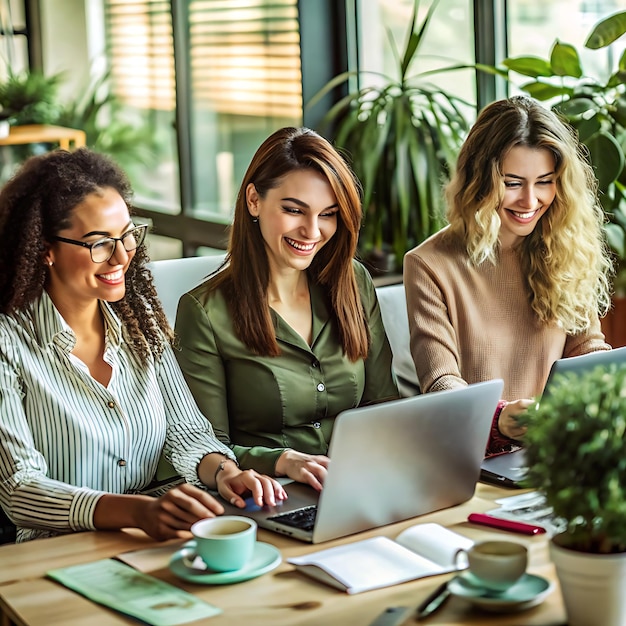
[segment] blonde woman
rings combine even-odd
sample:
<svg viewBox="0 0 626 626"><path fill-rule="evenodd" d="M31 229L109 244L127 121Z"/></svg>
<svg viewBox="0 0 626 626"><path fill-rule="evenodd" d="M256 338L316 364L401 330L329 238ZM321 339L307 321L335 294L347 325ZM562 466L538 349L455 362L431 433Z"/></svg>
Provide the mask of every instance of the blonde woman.
<svg viewBox="0 0 626 626"><path fill-rule="evenodd" d="M480 113L459 154L455 175L446 189L449 225L406 254L404 268L412 352L423 393L448 389L494 378L505 379L504 396L495 415L487 455L508 449L525 435L515 418L542 392L551 364L557 359L609 348L600 329L599 316L606 312L610 304L609 276L612 266L602 233L603 212L598 202L595 177L575 135L556 115L528 97L518 96L492 103Z"/></svg>

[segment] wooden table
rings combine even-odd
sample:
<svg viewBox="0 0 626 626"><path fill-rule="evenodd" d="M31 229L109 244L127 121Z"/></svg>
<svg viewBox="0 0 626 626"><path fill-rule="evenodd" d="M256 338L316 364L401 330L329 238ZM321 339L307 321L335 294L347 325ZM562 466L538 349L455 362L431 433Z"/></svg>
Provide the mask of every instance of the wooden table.
<svg viewBox="0 0 626 626"><path fill-rule="evenodd" d="M34 143L52 143L59 144L60 148L67 150L84 146L86 142L86 133L82 130L74 129L51 125L37 125L29 125L11 126L8 137L0 138L0 146L20 145Z"/></svg>
<svg viewBox="0 0 626 626"><path fill-rule="evenodd" d="M529 537L469 524L466 520L469 512L483 512L494 507L493 500L512 493L500 488L479 484L474 498L463 505L339 540L313 546L265 531L259 531L259 540L271 543L281 550L283 562L276 570L258 578L237 584L221 586L196 585L176 578L167 567L168 559L182 544L178 540L159 545L137 530L88 532L0 547L0 609L3 625L36 626L132 625L136 621L98 605L46 578L44 573L49 569L87 562L142 548L159 547L156 557L137 564L139 569L191 592L222 609L223 614L201 622L213 626L336 626L368 626L386 607L400 605L414 608L449 575L441 575L354 595L347 594L303 576L284 560L289 557L377 535L396 536L403 529L416 523L437 522L475 540L497 537L522 542L529 548L529 571L555 581L556 587L541 605L520 613L493 614L480 611L461 599L452 598L426 622L441 625L560 626L565 624L565 615L559 588L548 555L548 541L545 535ZM414 611L402 626L415 626Z"/></svg>

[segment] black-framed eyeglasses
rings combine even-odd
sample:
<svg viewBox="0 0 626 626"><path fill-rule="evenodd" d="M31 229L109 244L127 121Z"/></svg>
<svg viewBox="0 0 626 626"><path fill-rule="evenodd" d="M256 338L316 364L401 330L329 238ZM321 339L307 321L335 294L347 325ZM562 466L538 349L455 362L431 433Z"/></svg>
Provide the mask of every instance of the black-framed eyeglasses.
<svg viewBox="0 0 626 626"><path fill-rule="evenodd" d="M84 247L89 249L92 261L96 263L108 262L115 252L118 240L120 241L127 252L133 251L143 244L146 236L148 225L143 224L135 227L125 233L120 238L110 237L103 238L91 243L87 243L58 236L53 237L54 240Z"/></svg>

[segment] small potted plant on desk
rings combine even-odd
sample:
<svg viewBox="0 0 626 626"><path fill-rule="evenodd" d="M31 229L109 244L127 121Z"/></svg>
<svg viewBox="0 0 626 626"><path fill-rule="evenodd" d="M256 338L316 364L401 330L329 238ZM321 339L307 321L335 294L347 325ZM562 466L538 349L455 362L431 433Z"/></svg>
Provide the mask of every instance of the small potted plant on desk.
<svg viewBox="0 0 626 626"><path fill-rule="evenodd" d="M528 427L525 444L529 469L524 484L542 492L557 517L563 521L565 530L551 539L550 552L560 582L569 626L623 626L626 622L626 364L620 366L600 367L584 375L562 375L549 395L520 418Z"/></svg>

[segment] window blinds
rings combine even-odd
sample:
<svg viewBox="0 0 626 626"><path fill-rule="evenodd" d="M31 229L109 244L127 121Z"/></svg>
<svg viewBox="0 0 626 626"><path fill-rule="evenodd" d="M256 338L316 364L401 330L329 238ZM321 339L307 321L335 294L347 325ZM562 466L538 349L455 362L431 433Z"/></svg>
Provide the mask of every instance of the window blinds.
<svg viewBox="0 0 626 626"><path fill-rule="evenodd" d="M301 74L297 0L191 0L188 4L187 46L190 71L189 82L195 107L205 108L222 113L270 117L300 117L302 109ZM175 107L174 45L170 2L155 0L106 0L107 37L114 91L121 101L140 108L170 110Z"/></svg>

